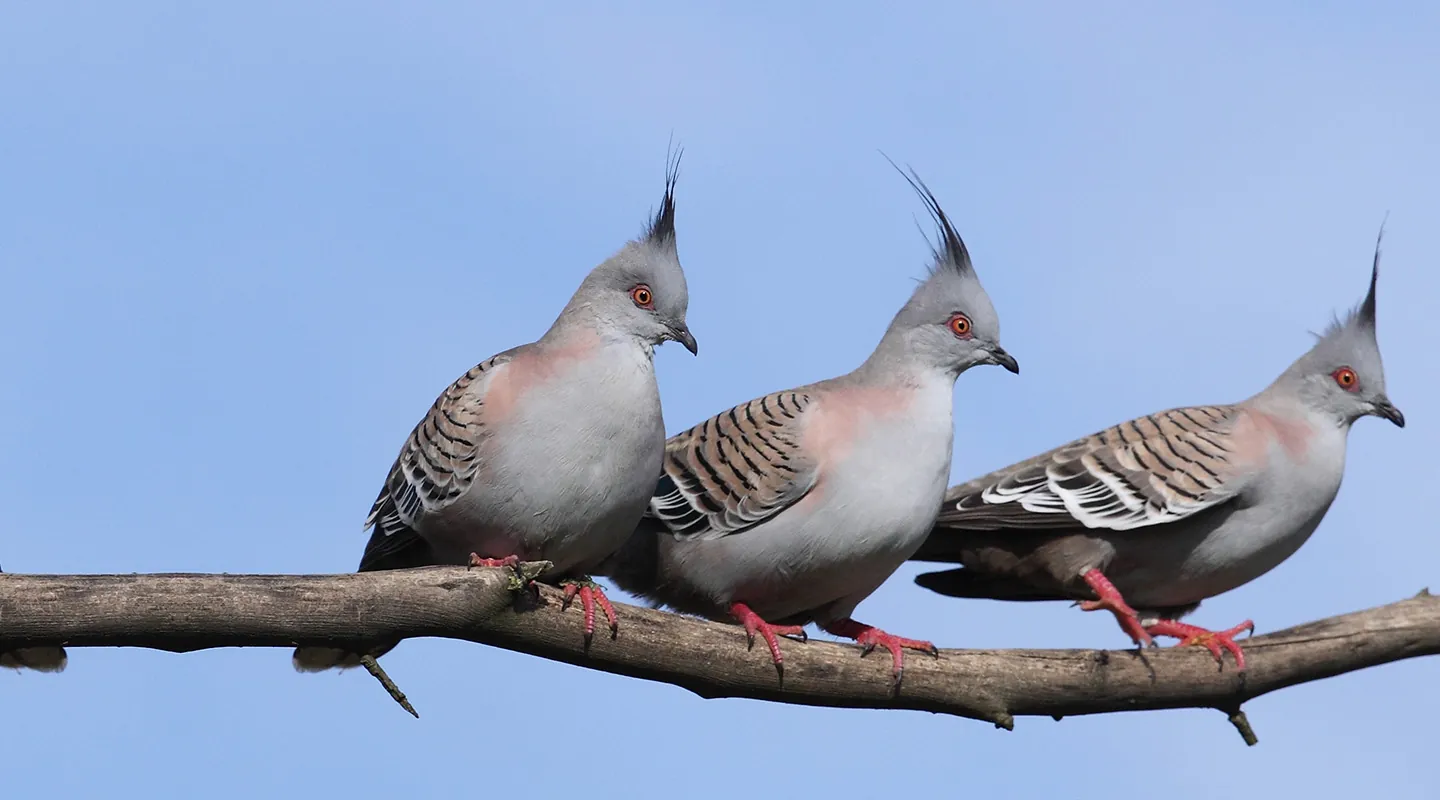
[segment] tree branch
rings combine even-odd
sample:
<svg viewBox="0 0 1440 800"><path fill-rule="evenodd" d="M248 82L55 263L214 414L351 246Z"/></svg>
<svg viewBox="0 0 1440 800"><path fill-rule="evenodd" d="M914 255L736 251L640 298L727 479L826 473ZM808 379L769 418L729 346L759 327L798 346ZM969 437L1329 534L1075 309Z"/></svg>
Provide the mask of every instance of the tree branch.
<svg viewBox="0 0 1440 800"><path fill-rule="evenodd" d="M940 659L909 654L902 690L891 695L888 658L860 658L853 644L782 642L786 667L782 686L763 648L748 653L742 628L617 603L621 624L617 640L599 632L587 654L582 643L579 608L561 609L559 591L542 586L538 599L513 591L514 573L508 569L433 568L340 575L218 575L184 574L55 576L0 573L0 651L39 645L143 647L178 652L220 647L340 645L428 636L467 640L617 674L674 684L707 698L740 697L813 706L926 710L987 721L1009 730L1019 715L1063 716L1185 707L1222 709L1251 744L1255 737L1239 706L1250 699L1286 687L1407 658L1440 653L1440 598L1426 593L1393 604L1323 620L1246 640L1248 672L1238 675L1229 660L1222 671L1202 647L1143 651L1041 650L944 650Z"/></svg>

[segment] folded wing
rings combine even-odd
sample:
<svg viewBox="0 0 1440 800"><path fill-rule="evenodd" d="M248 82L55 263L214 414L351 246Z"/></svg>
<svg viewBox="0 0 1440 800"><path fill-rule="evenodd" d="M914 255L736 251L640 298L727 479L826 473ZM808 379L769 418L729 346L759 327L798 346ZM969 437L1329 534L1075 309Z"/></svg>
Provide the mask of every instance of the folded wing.
<svg viewBox="0 0 1440 800"><path fill-rule="evenodd" d="M442 511L470 488L481 465L482 446L489 433L486 426L484 396L492 377L508 364L515 351L507 351L475 366L455 381L436 400L424 418L415 426L396 460L366 520L365 528L374 530L361 561L360 570L417 566L424 561L428 548L416 531L422 517Z"/></svg>
<svg viewBox="0 0 1440 800"><path fill-rule="evenodd" d="M940 529L987 530L1016 529L1039 530L1076 527L1130 530L1179 520L1227 501L1241 489L1248 471L1239 470L1232 434L1239 411L1235 406L1203 406L1168 410L1126 422L948 490L936 527Z"/></svg>
<svg viewBox="0 0 1440 800"><path fill-rule="evenodd" d="M803 389L771 394L734 407L668 440L663 471L647 515L659 520L675 537L708 539L740 533L772 517L803 498L816 483L815 463L804 453L800 443L800 427L807 410L814 404L814 397Z"/></svg>

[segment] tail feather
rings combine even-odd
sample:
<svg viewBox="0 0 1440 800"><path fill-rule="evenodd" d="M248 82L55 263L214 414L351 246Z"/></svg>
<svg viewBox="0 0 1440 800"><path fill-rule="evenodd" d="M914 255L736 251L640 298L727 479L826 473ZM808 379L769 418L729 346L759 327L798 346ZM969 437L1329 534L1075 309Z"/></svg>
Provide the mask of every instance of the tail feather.
<svg viewBox="0 0 1440 800"><path fill-rule="evenodd" d="M33 648L23 648L0 653L0 667L18 670L27 669L40 672L58 673L64 671L68 662L67 652L61 647L37 647Z"/></svg>
<svg viewBox="0 0 1440 800"><path fill-rule="evenodd" d="M363 572L411 568L432 565L436 562L429 544L413 530L406 528L385 533L377 526L367 544L358 571ZM297 671L307 673L349 669L361 665L361 653L345 649L325 646L303 646L295 649L292 655L292 664ZM379 644L368 649L367 653L377 659L399 645L398 641Z"/></svg>
<svg viewBox="0 0 1440 800"><path fill-rule="evenodd" d="M1070 599L1063 595L1036 588L1017 578L991 574L963 567L954 569L921 574L915 578L915 583L922 587L950 597L978 599L990 599L1010 601L1053 601Z"/></svg>
<svg viewBox="0 0 1440 800"><path fill-rule="evenodd" d="M331 670L344 670L360 666L362 654L341 648L315 646L296 648L292 655L292 664L297 672L310 673ZM399 642L395 642L369 651L369 655L377 659L392 650Z"/></svg>
<svg viewBox="0 0 1440 800"><path fill-rule="evenodd" d="M638 597L650 597L656 589L659 579L659 537L669 532L659 520L647 516L642 519L636 530L619 550L608 558L595 572L613 581L622 590Z"/></svg>

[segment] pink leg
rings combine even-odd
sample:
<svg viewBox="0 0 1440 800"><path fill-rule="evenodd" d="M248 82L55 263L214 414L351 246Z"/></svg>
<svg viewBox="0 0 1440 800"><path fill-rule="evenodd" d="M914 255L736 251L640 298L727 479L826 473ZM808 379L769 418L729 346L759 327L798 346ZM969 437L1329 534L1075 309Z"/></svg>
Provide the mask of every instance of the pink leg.
<svg viewBox="0 0 1440 800"><path fill-rule="evenodd" d="M563 580L564 596L561 609L568 608L574 598L578 595L583 611L585 645L587 649L593 637L596 605L598 604L607 620L613 639L618 635L618 620L611 604L602 587L588 579Z"/></svg>
<svg viewBox="0 0 1440 800"><path fill-rule="evenodd" d="M853 639L863 646L862 656L867 655L878 646L884 646L892 654L892 689L898 693L903 675L903 649L911 649L927 653L938 658L939 652L933 643L928 641L908 639L892 635L882 630L851 619L846 619L824 626L824 629L831 634Z"/></svg>
<svg viewBox="0 0 1440 800"><path fill-rule="evenodd" d="M808 639L802 626L796 625L783 626L771 625L750 609L747 605L738 602L731 605L730 613L744 626L750 648L752 649L757 631L767 645L777 672L783 681L783 657L778 644L777 636L798 637L801 642Z"/></svg>
<svg viewBox="0 0 1440 800"><path fill-rule="evenodd" d="M1138 645L1154 646L1153 638L1140 623L1138 615L1125 601L1114 585L1097 569L1093 569L1081 576L1098 596L1099 600L1081 601L1080 606L1084 611L1107 610L1113 614L1123 631Z"/></svg>
<svg viewBox="0 0 1440 800"><path fill-rule="evenodd" d="M1234 639L1242 632L1254 633L1254 623L1249 620L1224 631L1215 632L1207 629L1173 620L1162 620L1145 628L1152 635L1163 635L1182 639L1177 646L1201 645L1207 648L1219 663L1223 664L1223 652L1229 651L1235 659L1238 670L1242 672L1246 669L1245 660L1242 648Z"/></svg>

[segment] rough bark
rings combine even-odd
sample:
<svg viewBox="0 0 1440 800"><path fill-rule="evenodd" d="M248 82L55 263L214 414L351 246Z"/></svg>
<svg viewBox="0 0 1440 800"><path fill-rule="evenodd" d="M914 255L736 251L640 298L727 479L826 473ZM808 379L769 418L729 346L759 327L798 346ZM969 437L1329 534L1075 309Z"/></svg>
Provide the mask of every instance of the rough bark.
<svg viewBox="0 0 1440 800"><path fill-rule="evenodd" d="M620 635L612 640L602 621L587 653L582 641L579 604L562 610L559 591L542 586L538 599L515 591L512 570L435 567L402 571L336 575L0 575L0 652L19 647L60 644L70 647L142 647L177 652L223 647L363 643L428 636L467 640L617 674L674 684L707 698L739 697L815 706L923 710L983 720L1008 729L1019 715L1063 716L1185 707L1218 709L1228 714L1249 743L1255 742L1239 706L1247 700L1286 687L1407 658L1440 653L1440 599L1426 592L1393 604L1331 618L1245 640L1248 672L1238 675L1229 659L1222 670L1202 647L1144 651L1044 650L944 650L939 659L909 653L901 692L891 693L888 656L859 657L856 646L825 642L782 642L786 666L782 685L762 646L748 652L741 628L618 603Z"/></svg>

